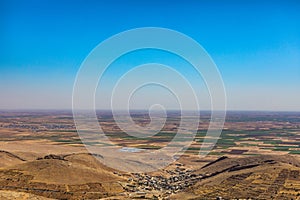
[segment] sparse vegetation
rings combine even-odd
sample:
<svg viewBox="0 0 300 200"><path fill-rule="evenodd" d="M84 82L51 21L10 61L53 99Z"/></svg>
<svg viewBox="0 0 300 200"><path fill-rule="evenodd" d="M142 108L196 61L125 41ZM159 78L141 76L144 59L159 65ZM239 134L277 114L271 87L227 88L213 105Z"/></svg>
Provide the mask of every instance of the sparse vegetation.
<svg viewBox="0 0 300 200"><path fill-rule="evenodd" d="M300 195L299 162L300 147L299 136L300 114L293 113L289 115L264 115L260 113L258 118L255 114L243 113L229 113L224 129L216 145L206 158L199 159L198 155L206 135L206 131L209 121L209 115L202 115L202 121L199 125L198 131L191 146L187 148L182 157L176 162L164 169L146 174L142 173L134 174L113 170L99 163L95 158L101 158L101 154L93 156L85 150L84 146L77 134L72 120L71 113L39 113L37 118L33 113L0 113L1 148L0 155L1 161L0 166L0 197L8 195L7 190L22 195L29 193L38 197L45 197L63 199L93 199L107 197L112 197L118 199L130 198L157 199L167 198L182 199L192 198L196 199L221 197L226 199L241 198L279 199L283 196L290 199ZM160 149L170 142L176 134L179 118L177 112L172 112L162 130L150 138L137 138L125 133L119 129L109 113L98 113L99 121L104 132L113 143L122 147L130 147L153 151ZM134 119L137 124L147 122L147 116L141 113L134 114ZM91 140L85 145L104 146L111 145L100 141ZM178 146L184 138L179 138L172 146ZM217 160L226 156L230 158ZM93 137L97 136L85 131ZM200 169L204 165L208 166Z"/></svg>

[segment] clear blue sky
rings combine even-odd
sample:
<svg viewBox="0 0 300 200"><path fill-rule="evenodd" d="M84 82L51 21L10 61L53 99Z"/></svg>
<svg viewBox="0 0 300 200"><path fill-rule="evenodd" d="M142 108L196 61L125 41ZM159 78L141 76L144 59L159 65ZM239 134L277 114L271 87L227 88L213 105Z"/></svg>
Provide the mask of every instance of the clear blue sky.
<svg viewBox="0 0 300 200"><path fill-rule="evenodd" d="M112 0L94 1L30 1L1 0L0 8L0 109L38 108L53 109L71 108L73 83L81 63L91 50L102 41L113 35L126 30L139 27L164 27L179 31L193 38L202 45L211 56L217 65L222 75L226 88L228 100L228 108L234 110L300 110L300 2L295 0L279 1L187 1L160 1L156 0L116 1Z"/></svg>

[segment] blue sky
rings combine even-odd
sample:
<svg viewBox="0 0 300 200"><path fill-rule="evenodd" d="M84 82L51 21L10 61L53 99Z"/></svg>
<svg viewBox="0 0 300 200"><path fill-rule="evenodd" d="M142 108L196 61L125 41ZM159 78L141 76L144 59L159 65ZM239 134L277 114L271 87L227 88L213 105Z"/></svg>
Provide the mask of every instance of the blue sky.
<svg viewBox="0 0 300 200"><path fill-rule="evenodd" d="M0 5L0 88L1 95L0 102L0 108L17 109L22 108L53 109L71 108L73 84L78 70L82 62L92 49L102 41L115 34L129 29L141 27L163 27L179 31L193 38L205 48L217 65L223 78L228 97L228 109L235 110L300 110L300 5L299 1L219 1L117 1L111 0L93 1L15 1L1 0ZM160 58L176 66L174 57L166 56L153 52L147 53L143 61L148 62L150 57L154 57L158 62ZM129 57L118 65L132 65L138 61ZM117 67L113 73L107 73L107 80L116 73ZM181 70L186 71L187 66L182 65ZM197 78L191 78L192 83ZM209 109L205 103L204 109Z"/></svg>

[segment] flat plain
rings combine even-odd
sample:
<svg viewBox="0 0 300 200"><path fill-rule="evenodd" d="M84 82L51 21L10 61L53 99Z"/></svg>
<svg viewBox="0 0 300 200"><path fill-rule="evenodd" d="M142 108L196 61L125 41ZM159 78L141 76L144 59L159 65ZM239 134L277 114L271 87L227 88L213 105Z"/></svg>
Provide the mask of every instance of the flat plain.
<svg viewBox="0 0 300 200"><path fill-rule="evenodd" d="M101 155L95 155L87 151L77 132L71 111L0 111L0 199L98 199L102 198L115 199L212 199L220 198L231 199L300 199L300 113L292 112L245 112L231 111L227 113L225 125L216 145L206 157L200 158L198 154L205 137L210 120L210 113L205 111L201 112L200 122L191 146L184 153L181 157L165 168L147 173L132 173L113 169L101 163ZM169 112L167 120L161 131L149 138L136 138L126 133L120 129L109 111L99 111L97 114L99 123L105 134L114 144L124 148L131 148L149 151L156 151L167 145L176 135L180 122L180 115L177 111ZM141 126L149 125L150 119L148 114L142 111L133 111L131 116L135 123ZM97 140L91 140L90 145L105 147L107 144Z"/></svg>

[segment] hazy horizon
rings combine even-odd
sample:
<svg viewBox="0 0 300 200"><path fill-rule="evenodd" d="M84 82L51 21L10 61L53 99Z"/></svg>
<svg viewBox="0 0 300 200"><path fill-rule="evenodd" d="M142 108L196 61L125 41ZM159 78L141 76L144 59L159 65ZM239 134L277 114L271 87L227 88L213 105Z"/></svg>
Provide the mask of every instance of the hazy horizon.
<svg viewBox="0 0 300 200"><path fill-rule="evenodd" d="M24 108L20 109L18 108L14 108L12 109L0 109L0 112L49 112L47 111L54 112L73 112L73 110L71 109L55 109L57 108L50 109L42 109L32 108L34 109L28 108ZM246 112L252 113L256 112L261 113L300 113L300 110L295 110L291 111L287 110L226 110L227 113L234 112L238 113L239 112L243 112L248 113ZM108 109L104 109L88 110L82 109L77 111L88 111L105 112L109 112L113 111ZM144 109L131 109L130 112L147 112L150 110ZM170 110L170 109L166 111L169 112L178 112L183 111L192 112L196 112L197 110ZM199 113L200 112L212 112L212 110L198 110ZM126 112L129 110L114 110L117 112ZM216 112L222 112L224 111L218 110L213 110ZM161 111L159 110L153 110L156 111Z"/></svg>

